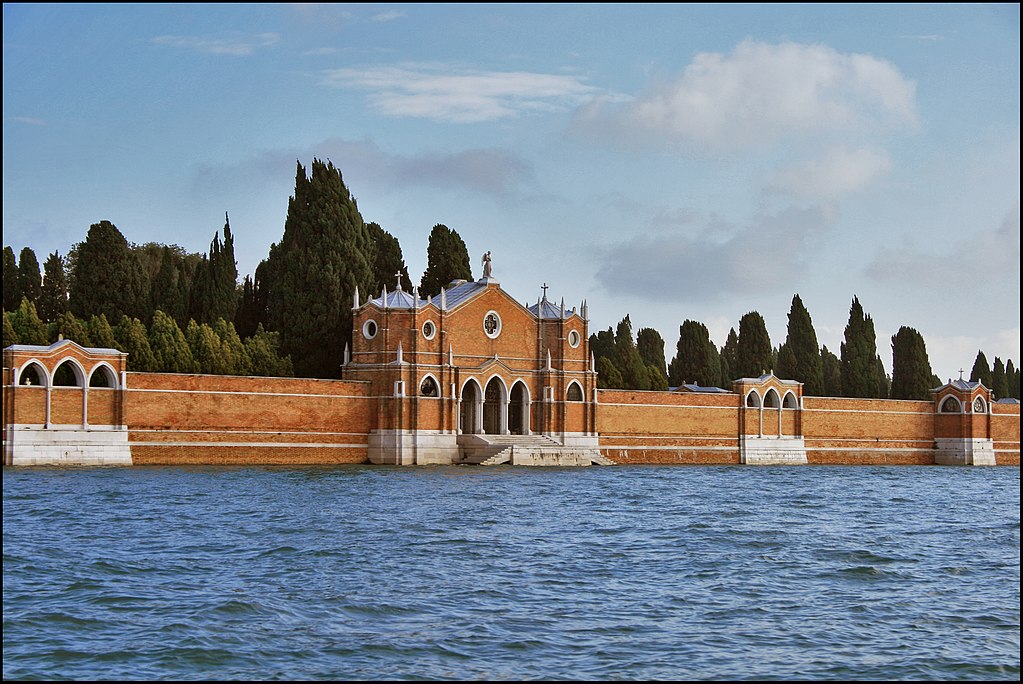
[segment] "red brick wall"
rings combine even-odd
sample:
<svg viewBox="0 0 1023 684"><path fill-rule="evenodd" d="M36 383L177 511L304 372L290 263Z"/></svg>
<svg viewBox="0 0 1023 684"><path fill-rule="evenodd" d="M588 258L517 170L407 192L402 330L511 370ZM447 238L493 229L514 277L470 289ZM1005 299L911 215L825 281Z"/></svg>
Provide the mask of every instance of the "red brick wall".
<svg viewBox="0 0 1023 684"><path fill-rule="evenodd" d="M932 464L934 455L934 402L867 399L805 397L802 415L803 434L809 463L848 464Z"/></svg>
<svg viewBox="0 0 1023 684"><path fill-rule="evenodd" d="M1020 465L1020 404L991 404L991 435L996 453L996 462L1000 465Z"/></svg>

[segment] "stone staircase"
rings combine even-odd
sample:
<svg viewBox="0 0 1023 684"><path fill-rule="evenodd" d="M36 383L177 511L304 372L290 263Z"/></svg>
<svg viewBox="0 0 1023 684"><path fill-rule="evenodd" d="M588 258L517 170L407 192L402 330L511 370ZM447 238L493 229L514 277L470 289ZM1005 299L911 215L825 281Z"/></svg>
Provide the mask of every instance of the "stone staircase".
<svg viewBox="0 0 1023 684"><path fill-rule="evenodd" d="M479 465L499 465L503 464L543 466L567 466L612 465L614 464L594 449L564 446L554 438L544 435L491 435L475 434L458 436L460 456L459 463Z"/></svg>

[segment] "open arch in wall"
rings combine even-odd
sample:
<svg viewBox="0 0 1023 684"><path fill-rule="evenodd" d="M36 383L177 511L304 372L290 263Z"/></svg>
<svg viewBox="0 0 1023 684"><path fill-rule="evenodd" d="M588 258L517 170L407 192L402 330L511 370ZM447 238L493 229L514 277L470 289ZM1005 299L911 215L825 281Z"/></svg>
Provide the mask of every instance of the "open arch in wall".
<svg viewBox="0 0 1023 684"><path fill-rule="evenodd" d="M795 394L790 391L785 394L782 405L786 409L794 409L798 408L798 401L796 398Z"/></svg>
<svg viewBox="0 0 1023 684"><path fill-rule="evenodd" d="M777 392L772 388L765 393L763 403L764 408L780 408L780 401Z"/></svg>
<svg viewBox="0 0 1023 684"><path fill-rule="evenodd" d="M92 369L89 375L88 388L100 388L117 389L118 385L116 373L107 363L101 363Z"/></svg>
<svg viewBox="0 0 1023 684"><path fill-rule="evenodd" d="M758 408L761 406L760 397L758 393L754 390L752 390L746 395L745 406L747 407L754 408Z"/></svg>
<svg viewBox="0 0 1023 684"><path fill-rule="evenodd" d="M48 375L42 365L35 361L31 361L24 365L20 371L17 381L19 385L32 386L46 386L48 383Z"/></svg>
<svg viewBox="0 0 1023 684"><path fill-rule="evenodd" d="M481 422L482 392L477 382L473 379L469 379L463 386L460 396L459 429L464 434L479 434L482 430Z"/></svg>
<svg viewBox="0 0 1023 684"><path fill-rule="evenodd" d="M530 399L528 388L520 379L514 383L511 390L508 411L508 429L511 434L526 435L530 433Z"/></svg>
<svg viewBox="0 0 1023 684"><path fill-rule="evenodd" d="M508 393L503 381L498 376L494 376L488 382L484 391L483 410L483 432L487 434L507 434L507 401Z"/></svg>
<svg viewBox="0 0 1023 684"><path fill-rule="evenodd" d="M54 370L53 375L53 387L74 387L81 388L86 386L86 379L84 370L74 359L68 358L60 363Z"/></svg>

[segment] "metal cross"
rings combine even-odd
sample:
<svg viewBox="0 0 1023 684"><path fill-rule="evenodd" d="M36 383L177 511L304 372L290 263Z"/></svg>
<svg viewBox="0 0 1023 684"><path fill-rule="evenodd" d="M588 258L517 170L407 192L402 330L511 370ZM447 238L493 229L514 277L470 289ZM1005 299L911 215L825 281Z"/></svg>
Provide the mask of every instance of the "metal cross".
<svg viewBox="0 0 1023 684"><path fill-rule="evenodd" d="M548 285L544 282L542 286L543 294L543 299L546 300L546 296L548 288Z"/></svg>
<svg viewBox="0 0 1023 684"><path fill-rule="evenodd" d="M960 376L959 380L962 381L963 379L963 377L964 369L960 368L962 369L959 369Z"/></svg>
<svg viewBox="0 0 1023 684"><path fill-rule="evenodd" d="M402 273L399 269L396 273L397 285L397 289L400 290L401 288L401 279Z"/></svg>

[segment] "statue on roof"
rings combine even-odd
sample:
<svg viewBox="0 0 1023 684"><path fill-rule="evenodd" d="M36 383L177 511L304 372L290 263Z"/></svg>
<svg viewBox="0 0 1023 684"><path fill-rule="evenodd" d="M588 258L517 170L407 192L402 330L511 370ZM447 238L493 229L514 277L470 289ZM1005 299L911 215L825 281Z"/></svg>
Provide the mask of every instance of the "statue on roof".
<svg viewBox="0 0 1023 684"><path fill-rule="evenodd" d="M482 278L492 278L492 264L491 253L492 252L488 251L483 255L482 260L483 271Z"/></svg>

